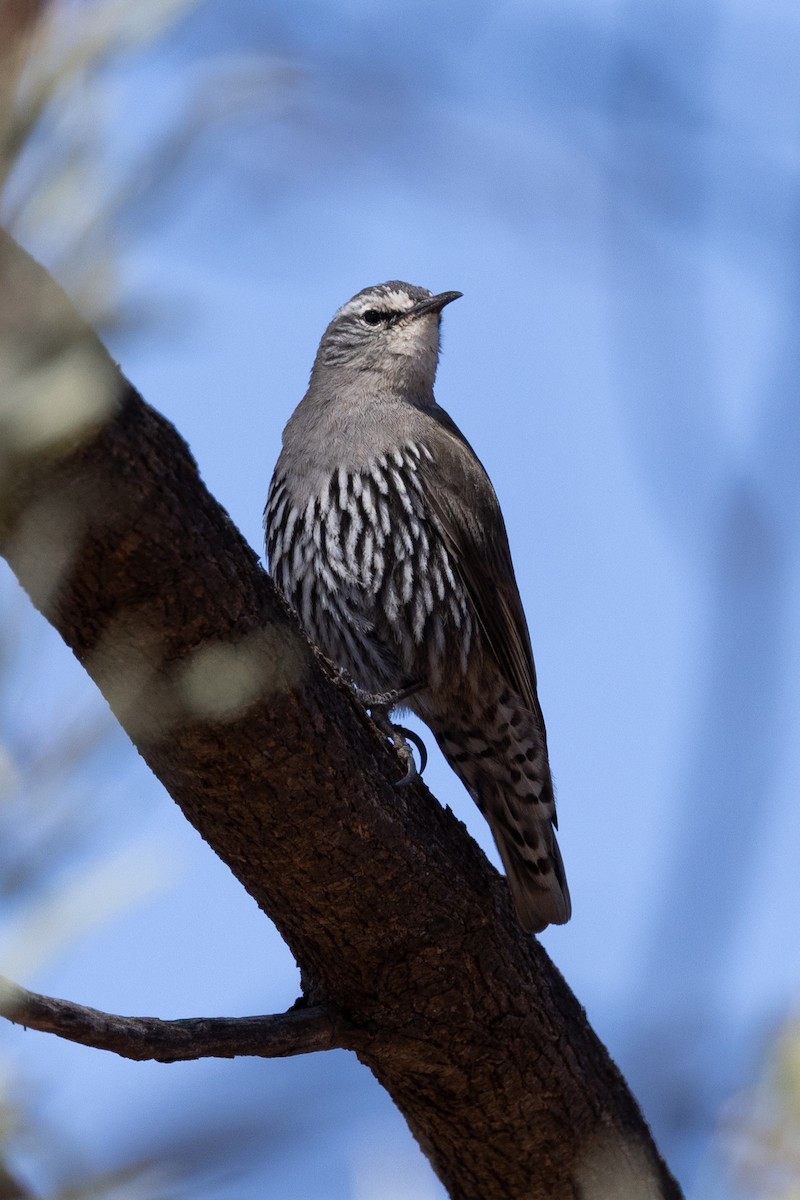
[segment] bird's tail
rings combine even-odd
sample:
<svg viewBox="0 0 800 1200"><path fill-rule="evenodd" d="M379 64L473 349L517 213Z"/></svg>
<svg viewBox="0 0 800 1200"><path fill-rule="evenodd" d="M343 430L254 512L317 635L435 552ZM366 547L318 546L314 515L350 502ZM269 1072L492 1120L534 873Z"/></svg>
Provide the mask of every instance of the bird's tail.
<svg viewBox="0 0 800 1200"><path fill-rule="evenodd" d="M464 783L489 824L504 865L520 923L528 931L539 932L549 924L564 924L570 919L571 905L565 873L555 834L556 811L545 738L540 716L530 710L514 692L490 679L480 699L470 696L460 711L432 712L418 705L419 714L429 723L447 760Z"/></svg>
<svg viewBox="0 0 800 1200"><path fill-rule="evenodd" d="M535 851L520 843L506 827L490 821L495 841L505 868L518 920L525 930L538 933L550 924L565 924L571 917L571 902L562 860L555 833L549 823L539 825L539 847Z"/></svg>

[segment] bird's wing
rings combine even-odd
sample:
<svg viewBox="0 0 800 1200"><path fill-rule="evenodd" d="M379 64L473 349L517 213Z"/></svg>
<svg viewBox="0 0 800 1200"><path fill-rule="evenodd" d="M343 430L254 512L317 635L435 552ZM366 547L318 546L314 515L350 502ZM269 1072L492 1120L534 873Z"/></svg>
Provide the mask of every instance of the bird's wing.
<svg viewBox="0 0 800 1200"><path fill-rule="evenodd" d="M451 559L477 615L486 643L495 657L501 673L535 715L544 740L545 727L537 695L535 667L528 629L515 577L505 524L494 489L482 465L467 441L442 409L436 414L439 425L452 436L446 441L437 437L436 447L442 450L438 460L431 463L426 474L426 490L433 514L438 519Z"/></svg>

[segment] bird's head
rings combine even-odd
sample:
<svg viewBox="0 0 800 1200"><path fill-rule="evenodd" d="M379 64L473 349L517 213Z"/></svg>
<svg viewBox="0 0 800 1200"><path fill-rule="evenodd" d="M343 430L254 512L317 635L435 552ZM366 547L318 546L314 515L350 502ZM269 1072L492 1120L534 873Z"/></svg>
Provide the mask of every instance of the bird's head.
<svg viewBox="0 0 800 1200"><path fill-rule="evenodd" d="M393 281L364 289L338 310L322 338L312 373L312 383L364 380L363 376L376 376L389 389L416 392L432 391L440 347L440 313L445 306L463 294L454 290L437 294L403 282Z"/></svg>

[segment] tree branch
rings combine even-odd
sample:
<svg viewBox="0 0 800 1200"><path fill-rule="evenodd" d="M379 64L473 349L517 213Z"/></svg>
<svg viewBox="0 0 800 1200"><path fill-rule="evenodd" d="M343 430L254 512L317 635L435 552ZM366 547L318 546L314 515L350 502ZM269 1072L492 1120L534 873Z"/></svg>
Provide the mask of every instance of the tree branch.
<svg viewBox="0 0 800 1200"><path fill-rule="evenodd" d="M0 1015L17 1024L61 1037L77 1043L112 1052L135 1061L177 1062L207 1057L252 1056L278 1058L353 1046L343 1035L343 1026L330 1007L323 1005L293 1008L283 1014L234 1018L195 1018L176 1020L124 1017L32 992L0 977Z"/></svg>
<svg viewBox="0 0 800 1200"><path fill-rule="evenodd" d="M0 359L5 371L6 428L0 429L0 547L28 592L94 678L135 745L183 812L277 926L300 964L312 1006L324 996L351 1028L371 1031L356 1053L391 1094L454 1200L587 1200L603 1195L677 1200L681 1192L659 1155L636 1103L578 1003L537 941L520 932L505 885L457 820L434 800L420 780L399 793L391 785L403 769L353 697L309 645L239 532L205 489L185 443L168 422L143 402L50 278L11 241L0 239Z"/></svg>

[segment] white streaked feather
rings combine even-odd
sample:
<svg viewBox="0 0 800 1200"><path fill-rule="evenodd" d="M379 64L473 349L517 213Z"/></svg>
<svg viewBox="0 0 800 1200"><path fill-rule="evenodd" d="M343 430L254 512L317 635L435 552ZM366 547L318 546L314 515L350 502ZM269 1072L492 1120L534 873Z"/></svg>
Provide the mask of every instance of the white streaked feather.
<svg viewBox="0 0 800 1200"><path fill-rule="evenodd" d="M379 463L374 464L370 470L370 475L382 496L388 495L389 487L384 471L386 464L384 458L384 469L381 468Z"/></svg>

